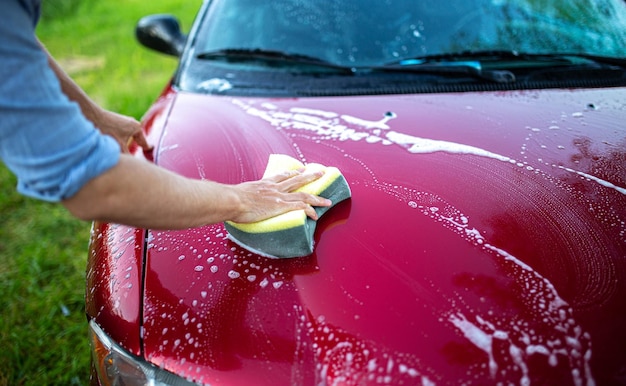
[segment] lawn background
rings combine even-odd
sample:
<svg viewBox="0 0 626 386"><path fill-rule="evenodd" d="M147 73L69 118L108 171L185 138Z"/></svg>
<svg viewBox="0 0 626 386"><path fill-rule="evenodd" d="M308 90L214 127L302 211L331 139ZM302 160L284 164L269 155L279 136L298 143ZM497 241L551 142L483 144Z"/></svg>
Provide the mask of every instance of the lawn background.
<svg viewBox="0 0 626 386"><path fill-rule="evenodd" d="M73 219L61 205L45 203L22 197L15 192L15 178L0 161L0 386L29 385L86 385L89 381L89 348L84 307L85 268L90 224ZM162 89L176 67L176 59L147 50L134 40L134 26L141 16L156 13L170 13L179 17L184 31L188 32L201 0L43 0L43 16L37 29L38 37L72 77L95 101L107 108L140 119Z"/></svg>

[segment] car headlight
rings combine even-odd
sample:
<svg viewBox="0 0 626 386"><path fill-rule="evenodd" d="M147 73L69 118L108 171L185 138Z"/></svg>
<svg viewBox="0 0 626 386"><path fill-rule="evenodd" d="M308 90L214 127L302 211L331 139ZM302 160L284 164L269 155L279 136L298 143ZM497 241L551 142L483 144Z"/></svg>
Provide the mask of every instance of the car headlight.
<svg viewBox="0 0 626 386"><path fill-rule="evenodd" d="M126 351L104 333L102 329L92 320L89 323L89 332L90 336L92 353L94 364L100 384L104 386L190 386L195 384L176 375L159 368L141 358L131 354Z"/></svg>

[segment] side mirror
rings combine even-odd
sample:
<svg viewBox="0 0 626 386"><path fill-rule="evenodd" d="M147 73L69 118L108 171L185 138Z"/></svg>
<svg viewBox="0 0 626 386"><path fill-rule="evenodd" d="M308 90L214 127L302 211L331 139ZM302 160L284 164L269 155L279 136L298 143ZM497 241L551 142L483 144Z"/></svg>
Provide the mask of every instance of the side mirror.
<svg viewBox="0 0 626 386"><path fill-rule="evenodd" d="M173 15L151 15L142 18L138 22L135 29L135 34L138 41L146 47L165 54L180 57L183 51L187 37L182 31L178 20Z"/></svg>

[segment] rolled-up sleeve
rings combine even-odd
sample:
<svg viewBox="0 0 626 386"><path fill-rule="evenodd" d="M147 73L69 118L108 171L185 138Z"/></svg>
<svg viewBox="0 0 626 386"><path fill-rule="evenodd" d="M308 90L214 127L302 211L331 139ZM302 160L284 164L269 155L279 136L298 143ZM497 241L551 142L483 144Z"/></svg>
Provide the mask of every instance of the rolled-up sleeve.
<svg viewBox="0 0 626 386"><path fill-rule="evenodd" d="M0 1L0 14L4 15L0 29L0 158L18 178L18 191L25 195L47 201L59 201L73 196L89 181L107 171L118 163L121 149L113 138L103 135L81 114L79 107L62 93L58 80L48 65L46 55L40 48L34 34L33 18L21 4L14 0L4 1Z"/></svg>

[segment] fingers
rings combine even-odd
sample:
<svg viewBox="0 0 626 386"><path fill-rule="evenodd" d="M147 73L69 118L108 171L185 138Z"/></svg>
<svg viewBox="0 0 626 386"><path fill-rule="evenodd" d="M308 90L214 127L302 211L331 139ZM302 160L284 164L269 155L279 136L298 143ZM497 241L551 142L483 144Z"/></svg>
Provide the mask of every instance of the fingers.
<svg viewBox="0 0 626 386"><path fill-rule="evenodd" d="M294 192L292 193L284 193L283 197L283 201L288 202L302 202L307 205L312 206L329 206L333 203L328 199L318 196L306 193L300 192Z"/></svg>
<svg viewBox="0 0 626 386"><path fill-rule="evenodd" d="M323 170L319 172L311 173L305 173L299 174L293 177L280 182L280 185L283 190L287 192L291 192L296 190L320 178L324 174Z"/></svg>
<svg viewBox="0 0 626 386"><path fill-rule="evenodd" d="M152 146L148 143L144 133L139 128L137 132L136 130L133 134L126 135L122 134L119 135L126 138L118 138L118 143L119 143L123 153L129 153L129 149L134 142L138 146L144 150L151 150Z"/></svg>
<svg viewBox="0 0 626 386"><path fill-rule="evenodd" d="M304 209L308 217L317 220L318 216L313 206L322 206L327 207L333 205L329 199L302 192L292 192L303 186L320 178L324 174L323 170L308 173L304 173L304 169L287 171L268 178L275 182L285 194L283 195L282 200L286 202L294 202L299 204L297 209Z"/></svg>
<svg viewBox="0 0 626 386"><path fill-rule="evenodd" d="M285 193L283 197L283 201L288 205L290 203L296 204L296 209L303 209L308 217L314 220L318 219L317 213L313 207L317 206L328 207L332 205L331 200L322 197L300 192L294 193Z"/></svg>
<svg viewBox="0 0 626 386"><path fill-rule="evenodd" d="M276 183L279 183L293 178L297 176L302 175L304 169L299 169L295 170L289 170L264 178L264 180Z"/></svg>
<svg viewBox="0 0 626 386"><path fill-rule="evenodd" d="M103 134L108 134L117 140L121 147L123 153L128 153L129 147L133 142L144 150L149 150L152 148L148 143L139 121L132 117L106 110L103 110L98 119L96 125Z"/></svg>
<svg viewBox="0 0 626 386"><path fill-rule="evenodd" d="M318 220L318 216L316 210L315 212L314 208L309 205L307 205L304 210L305 210L306 215L310 218L314 220Z"/></svg>
<svg viewBox="0 0 626 386"><path fill-rule="evenodd" d="M324 171L304 172L304 168L299 170L294 170L283 172L271 177L267 178L267 180L274 182L280 185L280 186L283 191L290 192L300 188L305 185L318 179L324 174Z"/></svg>
<svg viewBox="0 0 626 386"><path fill-rule="evenodd" d="M291 201L283 202L279 209L277 208L280 212L279 214L296 210L304 210L305 214L310 218L314 220L318 220L318 215L313 206L328 206L332 203L328 200L320 197L311 196L315 197L314 202L310 204L304 201Z"/></svg>
<svg viewBox="0 0 626 386"><path fill-rule="evenodd" d="M280 208L280 214L297 210L304 210L305 214L310 218L314 220L318 220L318 215L312 204L308 204L303 201L289 201L287 202L281 201Z"/></svg>
<svg viewBox="0 0 626 386"><path fill-rule="evenodd" d="M319 178L325 173L322 171L306 172L302 169L288 171L265 178L261 180L245 182L237 185L237 189L242 196L243 209L231 219L234 221L243 223L260 221L284 213L296 210L304 210L306 215L313 220L317 220L318 216L314 207L328 207L332 205L331 200L315 195L295 190Z"/></svg>
<svg viewBox="0 0 626 386"><path fill-rule="evenodd" d="M153 147L147 142L147 140L143 132L144 131L140 131L133 135L132 140L140 147L144 150L149 150Z"/></svg>
<svg viewBox="0 0 626 386"><path fill-rule="evenodd" d="M234 214L231 220L237 222L245 223L256 222L288 212L296 210L304 210L306 215L313 220L318 220L318 215L313 207L320 206L331 206L332 202L325 198L302 192L287 192L283 191L284 187L280 187L278 183L271 182L267 180L259 180L261 181L243 182L235 187L242 198L242 207L237 214Z"/></svg>

